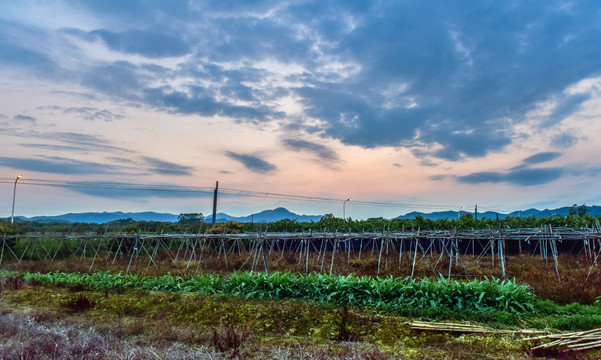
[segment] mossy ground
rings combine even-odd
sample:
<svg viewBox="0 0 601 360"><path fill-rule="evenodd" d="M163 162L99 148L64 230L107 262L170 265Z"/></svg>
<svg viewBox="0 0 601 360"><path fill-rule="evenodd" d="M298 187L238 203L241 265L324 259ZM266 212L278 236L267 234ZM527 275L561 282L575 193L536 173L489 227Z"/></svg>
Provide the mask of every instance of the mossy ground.
<svg viewBox="0 0 601 360"><path fill-rule="evenodd" d="M368 308L348 308L295 300L246 300L232 297L173 294L131 290L120 292L88 292L77 289L47 288L17 283L0 286L0 308L2 312L25 311L39 321L54 319L82 324L134 341L158 344L183 343L190 347L210 348L231 357L260 359L267 358L318 359L334 358L361 359L503 359L560 358L601 359L601 352L567 353L552 351L531 353L531 344L519 336L500 335L448 334L411 331L406 323L409 318ZM529 285L541 300L537 303L540 313L517 316L503 312L472 314L433 311L423 314L423 319L470 321L494 327L546 329L552 332L584 330L601 326L601 307L591 305L601 293L601 267L591 267L582 256L563 255L559 257L561 282L557 280L553 265L538 257L519 255L507 260L507 275ZM227 264L215 256L200 264L156 259L156 265L142 258L131 264L130 272L152 276L170 273L177 275L206 272L228 274L241 267L246 258L245 254L229 257ZM111 258L97 258L93 264L91 258L49 261L3 262L2 268L46 272L60 270L64 272L86 272L99 270L124 271L128 265L128 260ZM336 274L407 276L411 270L407 258L401 263L391 261L378 273L376 256L364 253L362 259L336 262L332 270ZM479 262L466 255L464 260L469 273L476 277L492 274L499 277L501 269L484 256ZM270 270L306 271L294 254L270 261ZM415 277L433 276L426 261L416 264ZM320 270L321 263L311 258L310 271ZM438 266L445 270L448 264L443 261ZM461 273L463 269L453 267L453 273Z"/></svg>
<svg viewBox="0 0 601 360"><path fill-rule="evenodd" d="M82 292L59 288L43 288L25 284L13 289L4 288L0 293L0 303L4 313L26 309L35 318L41 320L52 318L65 321L82 323L125 338L158 344L178 342L188 346L217 347L216 337L227 343L221 350L235 358L273 358L274 349L298 347L309 358L433 359L526 359L535 358L530 351L530 344L518 336L506 335L442 334L412 331L406 323L409 319L393 314L375 312L369 309L353 308L345 309L340 307L303 301L247 300L229 297L174 294L129 290L119 293ZM92 305L78 310L73 306L84 298ZM583 354L583 359L594 359L595 354ZM303 358L300 354L287 358ZM238 344L232 338L238 336Z"/></svg>

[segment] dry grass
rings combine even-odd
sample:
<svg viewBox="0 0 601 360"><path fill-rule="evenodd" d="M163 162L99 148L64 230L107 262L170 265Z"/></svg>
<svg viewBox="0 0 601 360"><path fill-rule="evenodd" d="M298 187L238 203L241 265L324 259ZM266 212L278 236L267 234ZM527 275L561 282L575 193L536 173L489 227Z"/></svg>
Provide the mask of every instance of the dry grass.
<svg viewBox="0 0 601 360"><path fill-rule="evenodd" d="M101 333L93 328L86 327L81 324L55 320L40 321L22 312L11 312L0 316L0 335L3 340L0 344L0 358L8 360L45 359L157 359L223 359L221 355L206 349L192 349L180 343L169 343L163 346L122 339L109 333Z"/></svg>
<svg viewBox="0 0 601 360"><path fill-rule="evenodd" d="M259 347L255 344L247 344L248 334L229 326L215 331L213 346L194 344L187 344L177 341L181 337L143 340L139 338L132 338L131 334L105 326L98 329L81 319L68 319L58 320L48 319L49 315L43 316L36 316L25 311L5 311L0 317L0 358L5 360L64 359L242 359L297 359L301 360L332 359L346 359L350 360L369 359L378 360L391 359L390 355L383 354L376 346L368 344L342 343L332 346L283 345L271 347Z"/></svg>

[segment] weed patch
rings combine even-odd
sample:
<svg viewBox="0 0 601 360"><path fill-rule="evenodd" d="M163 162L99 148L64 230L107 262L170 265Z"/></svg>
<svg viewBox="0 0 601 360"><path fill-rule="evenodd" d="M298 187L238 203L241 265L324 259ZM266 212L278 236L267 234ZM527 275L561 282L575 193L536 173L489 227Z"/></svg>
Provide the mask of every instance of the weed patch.
<svg viewBox="0 0 601 360"><path fill-rule="evenodd" d="M244 344L248 342L250 335L247 331L241 330L231 325L225 325L220 329L213 329L212 345L219 352L228 354L228 358L235 358L240 356L240 351Z"/></svg>
<svg viewBox="0 0 601 360"><path fill-rule="evenodd" d="M95 301L91 300L84 294L79 294L77 297L67 302L65 306L68 312L79 313L87 311L91 309L95 306Z"/></svg>

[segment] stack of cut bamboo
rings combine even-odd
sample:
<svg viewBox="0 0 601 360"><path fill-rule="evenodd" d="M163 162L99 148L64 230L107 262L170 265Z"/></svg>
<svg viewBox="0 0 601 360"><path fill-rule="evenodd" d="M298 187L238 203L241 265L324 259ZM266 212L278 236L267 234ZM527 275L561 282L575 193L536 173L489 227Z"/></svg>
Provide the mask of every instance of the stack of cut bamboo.
<svg viewBox="0 0 601 360"><path fill-rule="evenodd" d="M525 340L538 341L546 339L554 340L534 347L531 350L551 348L563 348L567 350L586 350L601 347L601 328L580 332L560 334L548 335L524 339Z"/></svg>
<svg viewBox="0 0 601 360"><path fill-rule="evenodd" d="M527 330L505 330L493 329L477 325L461 323L435 322L426 322L415 321L407 323L412 330L433 331L467 333L490 334L509 334L514 335L525 334L529 335L542 334L547 333L543 331Z"/></svg>

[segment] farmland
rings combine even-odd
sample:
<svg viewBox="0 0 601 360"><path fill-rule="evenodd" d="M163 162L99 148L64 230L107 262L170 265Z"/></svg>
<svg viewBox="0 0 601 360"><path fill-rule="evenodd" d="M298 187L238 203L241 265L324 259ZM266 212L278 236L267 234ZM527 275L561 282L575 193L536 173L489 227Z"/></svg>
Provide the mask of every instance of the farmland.
<svg viewBox="0 0 601 360"><path fill-rule="evenodd" d="M601 327L601 272L596 265L599 241L597 230L537 229L498 232L481 230L465 232L425 231L350 233L133 234L90 235L4 234L0 270L0 304L3 310L0 321L15 330L2 334L7 339L0 348L3 358L40 358L39 350L72 338L54 357L116 358L125 354L130 358L242 358L305 359L338 358L354 359L435 358L533 358L549 356L575 356L594 359L601 354L597 349L565 352L566 348L531 349L542 342L523 340L535 334L585 330ZM415 320L480 325L484 333L415 330L410 324ZM25 333L40 333L36 345L15 341ZM585 235L577 243L574 234Z"/></svg>

